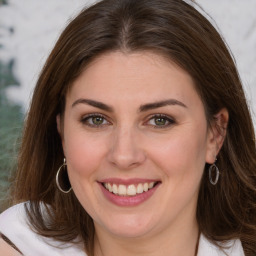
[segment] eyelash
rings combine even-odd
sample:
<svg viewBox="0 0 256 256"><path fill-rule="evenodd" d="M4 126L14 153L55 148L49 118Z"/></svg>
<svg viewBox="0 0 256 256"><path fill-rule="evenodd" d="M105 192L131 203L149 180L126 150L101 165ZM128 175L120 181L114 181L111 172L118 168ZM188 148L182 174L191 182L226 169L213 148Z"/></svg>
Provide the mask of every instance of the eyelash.
<svg viewBox="0 0 256 256"><path fill-rule="evenodd" d="M97 113L92 113L94 114L89 114L85 116L84 115L81 119L81 122L86 125L93 128L101 128L105 127L105 126L110 124L110 123L104 115ZM89 120L93 118L102 118L104 123L105 120L108 123L106 124L102 124L96 125L98 124L93 124L89 123Z"/></svg>
<svg viewBox="0 0 256 256"><path fill-rule="evenodd" d="M106 126L111 124L105 116L101 114L97 113L92 113L94 114L89 114L81 118L81 122L86 125L93 128L103 128ZM164 119L162 120L168 123L168 124L159 125L147 124L150 126L154 128L155 129L162 129L167 128L172 125L175 124L175 120L172 118L166 115L162 114L153 114L155 115L151 115L144 124L146 124L150 122L150 121L158 118L160 119ZM108 123L98 124L99 125L95 124L89 123L90 118L92 122L92 118L101 118L103 121Z"/></svg>
<svg viewBox="0 0 256 256"><path fill-rule="evenodd" d="M155 129L162 129L167 128L172 125L175 124L175 120L172 118L166 115L162 114L155 114L151 116L150 116L147 121L147 123L151 120L157 119L157 118L165 120L167 123L168 121L168 124L160 125L161 126L157 125L149 125L151 126Z"/></svg>

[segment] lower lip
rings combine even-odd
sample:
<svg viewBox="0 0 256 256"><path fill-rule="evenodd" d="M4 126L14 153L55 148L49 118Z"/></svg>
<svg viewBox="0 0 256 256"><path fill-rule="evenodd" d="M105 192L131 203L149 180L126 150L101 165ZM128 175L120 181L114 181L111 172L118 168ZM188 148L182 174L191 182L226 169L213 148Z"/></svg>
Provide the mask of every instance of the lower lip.
<svg viewBox="0 0 256 256"><path fill-rule="evenodd" d="M121 196L114 194L110 192L100 183L99 184L104 195L108 200L116 205L121 206L136 206L143 203L144 202L150 198L155 192L160 184L160 183L157 184L151 189L146 192L140 193L142 194L137 194L133 196Z"/></svg>

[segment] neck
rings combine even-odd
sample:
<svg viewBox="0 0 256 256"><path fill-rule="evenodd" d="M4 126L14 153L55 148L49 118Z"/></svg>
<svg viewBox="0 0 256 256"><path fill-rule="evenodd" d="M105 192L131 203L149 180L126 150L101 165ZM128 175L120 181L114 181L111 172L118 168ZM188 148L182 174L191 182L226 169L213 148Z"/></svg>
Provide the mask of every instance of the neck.
<svg viewBox="0 0 256 256"><path fill-rule="evenodd" d="M113 235L106 234L103 230L96 227L95 246L95 256L109 256L113 255L132 256L136 255L141 256L164 256L168 255L173 256L179 255L188 256L197 256L197 251L199 235L198 225L194 220L189 226L187 222L180 226L173 226L171 229L167 228L153 234L149 234L142 237L130 238L125 238Z"/></svg>

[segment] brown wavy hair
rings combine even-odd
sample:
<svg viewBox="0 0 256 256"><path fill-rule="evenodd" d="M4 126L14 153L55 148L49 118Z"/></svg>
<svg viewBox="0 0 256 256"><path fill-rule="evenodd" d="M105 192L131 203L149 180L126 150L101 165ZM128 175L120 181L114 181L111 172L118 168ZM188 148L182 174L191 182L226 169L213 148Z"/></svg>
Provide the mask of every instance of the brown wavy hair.
<svg viewBox="0 0 256 256"><path fill-rule="evenodd" d="M236 238L240 239L247 256L256 255L256 157L254 129L241 83L233 58L220 35L207 19L189 4L180 0L103 0L84 10L68 25L61 35L50 55L40 75L35 89L25 125L22 145L19 157L18 169L13 194L15 203L28 200L27 213L33 227L39 234L63 241L70 241L79 236L84 243L88 255L93 255L94 233L93 221L80 204L73 192L66 194L61 193L57 188L55 182L56 173L63 160L63 154L60 136L57 131L56 116L63 113L65 105L65 96L68 89L90 62L103 53L114 51L132 52L141 51L154 51L164 56L174 62L189 73L194 81L205 108L206 117L209 124L214 121L214 115L221 109L225 107L229 113L229 122L226 133L224 144L219 154L217 164L222 173L217 186L210 185L208 177L207 164L202 178L197 207L197 219L200 230L207 238L216 243ZM48 222L45 223L40 207L40 202L46 205L49 215Z"/></svg>

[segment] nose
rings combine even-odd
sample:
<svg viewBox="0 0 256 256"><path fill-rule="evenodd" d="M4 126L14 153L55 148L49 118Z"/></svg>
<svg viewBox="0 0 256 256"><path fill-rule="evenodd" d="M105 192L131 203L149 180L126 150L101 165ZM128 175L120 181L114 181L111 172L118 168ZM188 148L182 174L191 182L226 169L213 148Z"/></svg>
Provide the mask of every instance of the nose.
<svg viewBox="0 0 256 256"><path fill-rule="evenodd" d="M146 158L146 154L142 147L138 134L133 130L126 127L122 127L124 128L119 128L115 131L111 140L111 145L108 154L108 161L119 169L122 170L128 170L136 167L140 165L144 162Z"/></svg>

